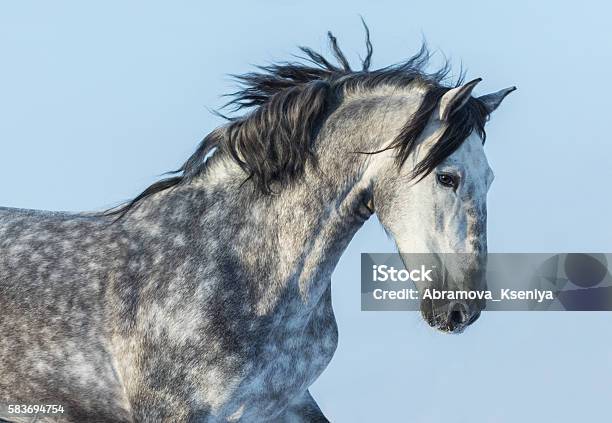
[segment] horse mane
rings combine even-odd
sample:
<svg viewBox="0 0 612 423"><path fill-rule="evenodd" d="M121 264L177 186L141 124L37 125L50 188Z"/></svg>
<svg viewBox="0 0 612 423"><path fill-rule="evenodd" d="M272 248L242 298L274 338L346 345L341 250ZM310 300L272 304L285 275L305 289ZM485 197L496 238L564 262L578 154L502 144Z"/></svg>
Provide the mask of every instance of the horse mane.
<svg viewBox="0 0 612 423"><path fill-rule="evenodd" d="M395 148L397 165L401 166L416 148L418 137L425 128L442 95L452 88L463 84L464 76L462 71L454 84L445 85L450 69L448 61L435 73L425 72L431 55L424 41L418 52L406 61L370 71L373 49L367 25L363 22L365 30L366 55L361 61L361 70L352 70L333 33L328 32L330 48L337 64L330 62L327 58L308 47L298 47L304 56L296 56L299 61L274 63L267 66L257 66L257 71L241 75L232 75L239 84L239 90L226 96L232 98L224 107L234 111L249 110L244 116L228 117L218 112L214 112L228 121L226 125L216 129L205 137L191 157L179 169L168 173L177 175L155 182L131 201L105 213L120 218L146 198L154 194L177 186L198 176L204 171L206 159L213 150L219 149L228 153L248 175L245 182L250 179L262 194L270 194L273 185L285 185L301 177L307 163L317 164L313 143L316 132L327 114L342 95L354 90L367 90L381 86L404 87L417 82L427 88L422 103L394 140L382 150L364 153L374 154ZM484 142L486 137L484 126L489 116L486 108L480 100L471 96L466 105L453 114L440 138L420 163L413 169L413 177L421 179L455 151L472 132L476 131Z"/></svg>

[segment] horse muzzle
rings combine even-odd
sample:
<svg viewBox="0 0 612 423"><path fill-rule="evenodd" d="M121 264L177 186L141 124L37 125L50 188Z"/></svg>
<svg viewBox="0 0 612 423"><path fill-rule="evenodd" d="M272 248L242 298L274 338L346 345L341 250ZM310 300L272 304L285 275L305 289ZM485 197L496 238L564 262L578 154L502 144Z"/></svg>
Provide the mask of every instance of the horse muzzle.
<svg viewBox="0 0 612 423"><path fill-rule="evenodd" d="M484 302L476 300L441 302L423 300L420 307L423 318L430 326L437 329L442 332L457 334L463 332L467 327L475 322L480 316L482 311L485 307Z"/></svg>

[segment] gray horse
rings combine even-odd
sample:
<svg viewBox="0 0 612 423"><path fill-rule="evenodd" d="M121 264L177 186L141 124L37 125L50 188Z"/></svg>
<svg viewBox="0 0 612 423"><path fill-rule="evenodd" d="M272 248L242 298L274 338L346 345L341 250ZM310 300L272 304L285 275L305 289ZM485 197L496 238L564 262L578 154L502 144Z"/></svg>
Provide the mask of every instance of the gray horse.
<svg viewBox="0 0 612 423"><path fill-rule="evenodd" d="M475 258L454 274L464 289L474 289L473 275L486 258L486 193L493 178L483 150L485 121L514 87L476 98L471 93L479 79L445 86L448 67L431 75L424 71L429 55L425 47L407 62L370 71L372 49L369 39L361 70L353 71L332 34L328 34L337 65L309 48L301 48L306 61L271 65L239 77L242 85L230 104L249 112L212 131L175 175L155 183L129 203L108 212L79 214L0 208L0 417L12 421L27 421L7 411L10 404L60 404L64 411L38 421L107 422L327 421L307 390L333 356L338 338L331 302L330 276L344 249L365 220L375 213L402 252L466 252ZM468 302L439 307L423 302L422 315L429 324L445 332L460 332L479 316L482 305Z"/></svg>

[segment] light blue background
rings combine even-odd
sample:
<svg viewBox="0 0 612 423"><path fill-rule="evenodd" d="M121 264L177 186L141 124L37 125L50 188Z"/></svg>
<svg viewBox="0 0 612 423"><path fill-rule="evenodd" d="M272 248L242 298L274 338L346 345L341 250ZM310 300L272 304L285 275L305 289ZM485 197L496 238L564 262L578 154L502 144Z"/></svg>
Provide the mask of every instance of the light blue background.
<svg viewBox="0 0 612 423"><path fill-rule="evenodd" d="M177 167L194 149L199 140L222 121L206 111L223 103L219 95L232 89L226 74L249 71L251 64L289 58L298 43L324 49L326 29L333 29L352 58L364 53L358 13L370 24L375 50L374 65L383 66L413 54L424 34L432 47L440 49L458 65L463 61L470 77L483 76L479 94L516 84L520 90L512 94L490 122L487 152L497 177L489 197L489 245L494 252L612 251L612 201L610 75L612 64L610 6L606 2L486 1L411 2L405 1L298 2L268 1L184 2L56 2L1 2L0 15L0 205L60 210L100 209L135 195L160 173ZM340 344L332 363L311 389L325 412L335 422L409 421L422 422L611 421L612 313L487 313L462 336L446 336L432 331L416 313L359 312L359 252L393 252L393 247L374 218L356 235L333 277L334 302L340 329Z"/></svg>

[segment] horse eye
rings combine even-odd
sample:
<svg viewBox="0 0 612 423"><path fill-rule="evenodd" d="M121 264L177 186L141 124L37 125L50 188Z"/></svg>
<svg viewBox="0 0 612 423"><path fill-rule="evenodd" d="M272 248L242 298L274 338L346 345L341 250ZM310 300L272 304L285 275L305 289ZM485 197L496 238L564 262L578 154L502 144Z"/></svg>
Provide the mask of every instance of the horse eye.
<svg viewBox="0 0 612 423"><path fill-rule="evenodd" d="M457 186L457 178L454 176L449 174L443 173L439 173L441 174L437 174L437 180L442 186L450 188L456 188Z"/></svg>

